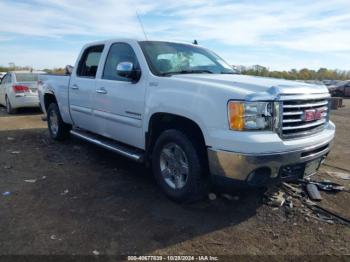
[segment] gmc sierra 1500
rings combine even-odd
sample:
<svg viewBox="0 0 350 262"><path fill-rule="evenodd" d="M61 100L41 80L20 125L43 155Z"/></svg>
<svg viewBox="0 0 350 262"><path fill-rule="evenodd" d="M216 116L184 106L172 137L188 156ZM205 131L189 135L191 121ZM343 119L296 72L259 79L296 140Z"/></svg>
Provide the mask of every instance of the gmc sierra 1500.
<svg viewBox="0 0 350 262"><path fill-rule="evenodd" d="M285 80L239 75L223 60L212 51L196 45L181 43L157 41L141 41L126 39L118 39L91 43L84 46L70 75L63 76L41 75L39 93L43 111L47 114L49 132L53 139L61 140L71 134L106 148L134 160L151 163L156 181L169 198L179 201L195 199L204 194L212 181L234 181L241 184L258 186L283 179L295 179L314 174L328 153L335 133L335 126L329 119L329 93L326 87Z"/></svg>

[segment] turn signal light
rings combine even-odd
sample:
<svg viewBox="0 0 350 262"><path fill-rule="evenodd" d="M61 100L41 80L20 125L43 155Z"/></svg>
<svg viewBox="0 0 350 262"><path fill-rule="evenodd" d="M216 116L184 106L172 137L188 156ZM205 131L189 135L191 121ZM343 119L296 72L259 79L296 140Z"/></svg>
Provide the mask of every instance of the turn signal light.
<svg viewBox="0 0 350 262"><path fill-rule="evenodd" d="M245 124L244 117L244 103L241 102L231 101L228 104L228 111L229 125L230 129L234 130L241 131L244 129L244 122Z"/></svg>

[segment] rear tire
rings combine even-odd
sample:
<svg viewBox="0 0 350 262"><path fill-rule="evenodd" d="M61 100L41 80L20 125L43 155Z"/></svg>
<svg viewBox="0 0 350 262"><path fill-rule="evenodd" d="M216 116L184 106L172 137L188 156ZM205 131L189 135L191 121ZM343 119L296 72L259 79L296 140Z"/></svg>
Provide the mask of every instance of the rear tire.
<svg viewBox="0 0 350 262"><path fill-rule="evenodd" d="M12 106L8 97L6 95L5 99L6 103L6 110L8 114L14 114L18 111L16 109L12 108Z"/></svg>
<svg viewBox="0 0 350 262"><path fill-rule="evenodd" d="M47 120L49 132L52 139L56 140L61 141L65 139L69 136L71 128L71 126L63 122L58 106L56 103L51 103L48 108L47 111Z"/></svg>
<svg viewBox="0 0 350 262"><path fill-rule="evenodd" d="M174 129L163 131L158 138L155 145L152 156L152 165L153 173L158 184L164 193L171 199L178 202L191 201L199 200L207 193L208 185L208 180L206 174L205 161L202 156L201 147L192 142L184 133Z"/></svg>

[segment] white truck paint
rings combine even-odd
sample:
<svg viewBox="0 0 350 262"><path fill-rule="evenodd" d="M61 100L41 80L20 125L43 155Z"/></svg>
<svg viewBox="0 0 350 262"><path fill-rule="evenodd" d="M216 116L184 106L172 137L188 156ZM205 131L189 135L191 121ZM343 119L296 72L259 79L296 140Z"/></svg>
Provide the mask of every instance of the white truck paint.
<svg viewBox="0 0 350 262"><path fill-rule="evenodd" d="M308 167L307 163L315 159L320 163L329 151L335 132L335 125L328 120L329 110L327 104L329 96L327 87L278 79L231 74L227 71L222 74L203 71L172 74L159 74L155 74L152 62L141 46L143 42L127 39L116 39L91 43L83 47L72 73L70 76L59 76L45 75L41 76L40 101L45 113L50 103L56 100L63 122L73 127L82 129L122 143L149 154L148 139L153 127L150 125L152 117L160 113L184 118L191 121L199 128L204 140L210 172L215 177L224 177L248 183L255 177L263 172L270 179L282 177L282 167L299 166L305 171ZM271 119L274 126L269 130L254 130L234 131L229 125L228 102L233 101L267 101L274 107ZM108 74L118 74L116 68L108 69L109 54L114 52L114 47L129 53L118 62L132 62L134 67L136 63L141 75L136 81L131 80L106 79ZM79 76L79 67L86 50L96 50L101 53L97 68L90 67L97 72L94 77ZM200 50L212 53L201 47L193 45L177 43L167 43L177 47L191 50L192 60L187 61L187 65L201 55L194 50ZM155 58L159 68L168 68L174 59L166 52ZM303 118L309 113L321 111L321 119L309 122ZM291 114L298 113L297 118L282 115L290 110L295 110ZM222 60L214 58L214 67L221 68ZM174 57L183 59L183 53L179 51ZM290 121L294 121L302 128L296 127L294 136L294 124ZM191 67L203 69L203 65ZM309 126L317 123L317 129ZM206 60L202 56L198 61ZM135 56L130 58L132 51ZM168 42L154 42L163 44ZM212 64L208 61L203 64ZM223 69L228 70L224 64ZM320 166L316 164L315 170ZM290 139L285 137L291 135Z"/></svg>

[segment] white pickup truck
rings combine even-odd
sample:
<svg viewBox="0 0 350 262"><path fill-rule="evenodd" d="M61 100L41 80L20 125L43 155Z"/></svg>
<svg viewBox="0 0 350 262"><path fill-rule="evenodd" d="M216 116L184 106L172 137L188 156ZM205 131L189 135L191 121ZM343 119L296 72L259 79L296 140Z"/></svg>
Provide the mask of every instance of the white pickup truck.
<svg viewBox="0 0 350 262"><path fill-rule="evenodd" d="M244 185L261 186L276 181L302 178L314 174L328 153L335 133L335 126L329 119L329 93L326 87L285 80L239 75L223 60L213 52L197 45L173 42L117 39L86 44L83 48L71 73L65 76L41 75L39 92L42 109L47 113L48 128L53 139L61 140L71 134L106 148L134 160L151 164L156 181L167 196L178 201L193 200L203 195L212 183L227 184L233 182Z"/></svg>

